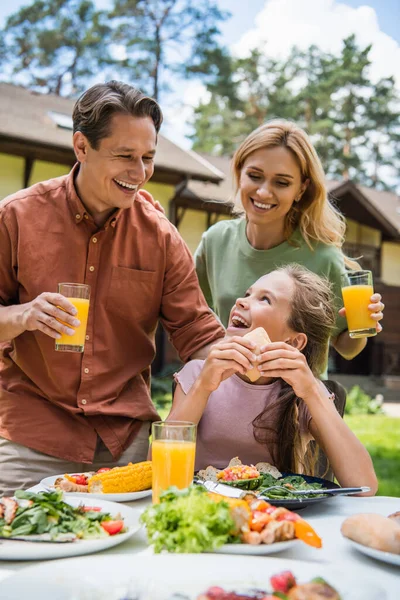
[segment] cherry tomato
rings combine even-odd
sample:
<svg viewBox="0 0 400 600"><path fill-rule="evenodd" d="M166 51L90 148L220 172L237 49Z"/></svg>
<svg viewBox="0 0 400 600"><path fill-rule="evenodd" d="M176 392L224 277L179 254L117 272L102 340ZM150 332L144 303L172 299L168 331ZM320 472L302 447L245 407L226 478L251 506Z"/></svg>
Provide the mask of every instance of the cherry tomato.
<svg viewBox="0 0 400 600"><path fill-rule="evenodd" d="M86 512L93 511L97 512L101 511L101 507L87 506L83 506L83 510Z"/></svg>
<svg viewBox="0 0 400 600"><path fill-rule="evenodd" d="M106 532L110 535L114 535L118 533L122 530L124 526L124 522L121 520L108 520L110 521L105 521L101 522L101 525Z"/></svg>
<svg viewBox="0 0 400 600"><path fill-rule="evenodd" d="M76 484L81 485L87 485L87 476L80 474L75 474L74 473L73 478Z"/></svg>

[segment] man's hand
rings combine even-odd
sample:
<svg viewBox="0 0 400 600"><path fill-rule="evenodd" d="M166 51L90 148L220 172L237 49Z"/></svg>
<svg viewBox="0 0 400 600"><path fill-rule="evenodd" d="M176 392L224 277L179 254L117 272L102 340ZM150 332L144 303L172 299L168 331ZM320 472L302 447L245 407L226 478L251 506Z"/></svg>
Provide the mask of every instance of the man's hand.
<svg viewBox="0 0 400 600"><path fill-rule="evenodd" d="M61 338L61 334L73 335L76 331L67 326L78 327L81 322L75 318L77 311L74 305L66 299L63 295L56 293L44 292L32 301L25 305L25 309L22 315L22 325L24 330L29 331L38 330L55 339Z"/></svg>

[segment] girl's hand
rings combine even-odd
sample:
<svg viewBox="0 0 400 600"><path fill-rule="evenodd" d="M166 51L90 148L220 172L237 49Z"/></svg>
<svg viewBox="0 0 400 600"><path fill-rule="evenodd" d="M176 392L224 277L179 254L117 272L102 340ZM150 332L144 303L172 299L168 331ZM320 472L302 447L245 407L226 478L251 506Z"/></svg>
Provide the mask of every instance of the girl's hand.
<svg viewBox="0 0 400 600"><path fill-rule="evenodd" d="M263 352L258 357L259 369L262 376L269 377L277 377L281 378L289 384L293 389L297 397L304 399L314 393L317 388L318 383L311 371L305 358L304 354L295 348L284 342L274 342L267 345L262 348Z"/></svg>
<svg viewBox="0 0 400 600"><path fill-rule="evenodd" d="M257 358L253 353L255 344L249 340L244 339L238 336L227 337L212 346L199 377L199 382L202 388L209 392L213 392L219 387L220 383L235 373L244 373L253 368Z"/></svg>
<svg viewBox="0 0 400 600"><path fill-rule="evenodd" d="M379 321L383 320L383 311L385 305L381 302L382 298L379 293L375 293L370 297L371 303L368 307L371 314L371 318L377 321L376 328L377 333L380 333L382 331L382 327ZM346 311L344 307L338 311L342 317L346 317Z"/></svg>

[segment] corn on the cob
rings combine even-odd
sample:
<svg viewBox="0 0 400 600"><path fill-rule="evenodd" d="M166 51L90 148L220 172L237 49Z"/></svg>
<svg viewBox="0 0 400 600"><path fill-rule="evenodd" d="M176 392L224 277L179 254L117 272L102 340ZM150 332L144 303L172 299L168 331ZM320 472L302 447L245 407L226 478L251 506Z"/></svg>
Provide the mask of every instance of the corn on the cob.
<svg viewBox="0 0 400 600"><path fill-rule="evenodd" d="M94 475L88 481L88 489L89 493L125 493L141 491L151 488L152 484L152 465L151 461L146 461L134 464L130 463L126 466L122 467L116 467L108 471Z"/></svg>

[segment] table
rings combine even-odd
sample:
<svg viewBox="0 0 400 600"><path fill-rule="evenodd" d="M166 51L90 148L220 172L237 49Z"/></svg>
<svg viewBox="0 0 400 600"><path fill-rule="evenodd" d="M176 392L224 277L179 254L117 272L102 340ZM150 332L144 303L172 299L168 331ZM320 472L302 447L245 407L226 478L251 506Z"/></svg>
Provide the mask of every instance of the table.
<svg viewBox="0 0 400 600"><path fill-rule="evenodd" d="M350 547L340 533L340 527L344 519L350 515L362 512L368 512L381 514L385 516L400 510L400 498L390 497L357 497L343 496L332 498L319 504L312 505L302 510L301 514L316 530L323 540L323 548L318 550L305 545L298 546L273 556L285 557L301 561L309 561L332 564L361 578L364 576L374 580L386 590L388 600L400 600L400 568L392 565L377 561L364 555ZM131 538L125 543L103 552L105 554L151 554L152 550L148 547L145 534L142 529L138 534ZM0 581L6 577L25 567L37 563L24 561L18 562L0 561ZM126 504L136 509L143 509L149 505L150 500L147 498ZM42 491L41 485L37 485L30 491Z"/></svg>

